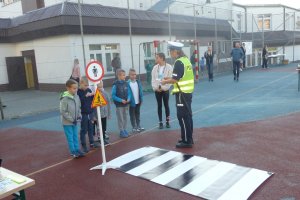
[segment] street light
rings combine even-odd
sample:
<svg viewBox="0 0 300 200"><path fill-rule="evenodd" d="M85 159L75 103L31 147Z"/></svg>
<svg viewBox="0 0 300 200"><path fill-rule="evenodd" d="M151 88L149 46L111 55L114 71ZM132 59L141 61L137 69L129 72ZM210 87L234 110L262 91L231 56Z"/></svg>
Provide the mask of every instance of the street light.
<svg viewBox="0 0 300 200"><path fill-rule="evenodd" d="M84 68L85 70L86 64L85 50L84 43L83 30L82 15L81 8L81 4L80 0L78 0L79 16L80 26L81 34L82 48L83 52Z"/></svg>

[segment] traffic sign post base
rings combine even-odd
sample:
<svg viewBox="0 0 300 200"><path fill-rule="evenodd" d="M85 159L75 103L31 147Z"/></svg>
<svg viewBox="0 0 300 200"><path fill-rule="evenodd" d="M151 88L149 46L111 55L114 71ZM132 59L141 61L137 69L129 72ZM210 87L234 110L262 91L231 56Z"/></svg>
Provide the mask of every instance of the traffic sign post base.
<svg viewBox="0 0 300 200"><path fill-rule="evenodd" d="M96 170L100 169L101 170L102 168L102 175L104 175L107 168L108 169L114 169L118 167L115 166L107 165L104 163L102 163L102 164L91 168L90 170Z"/></svg>

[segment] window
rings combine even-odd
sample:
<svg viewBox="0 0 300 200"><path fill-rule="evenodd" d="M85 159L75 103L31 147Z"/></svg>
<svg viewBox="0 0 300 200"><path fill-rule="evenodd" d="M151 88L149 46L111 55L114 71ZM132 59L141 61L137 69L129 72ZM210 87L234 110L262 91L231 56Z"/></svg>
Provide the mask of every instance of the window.
<svg viewBox="0 0 300 200"><path fill-rule="evenodd" d="M5 3L3 4L6 5L11 4L22 0L2 0L1 2Z"/></svg>
<svg viewBox="0 0 300 200"><path fill-rule="evenodd" d="M270 14L267 14L263 15L258 15L258 26L259 30L270 30L271 28L271 16Z"/></svg>
<svg viewBox="0 0 300 200"><path fill-rule="evenodd" d="M120 50L119 44L89 44L89 52L90 58L91 60L95 60L99 62L103 65L104 68L106 73L113 72L113 69L111 65L111 62L114 57L116 57L116 55L120 56Z"/></svg>

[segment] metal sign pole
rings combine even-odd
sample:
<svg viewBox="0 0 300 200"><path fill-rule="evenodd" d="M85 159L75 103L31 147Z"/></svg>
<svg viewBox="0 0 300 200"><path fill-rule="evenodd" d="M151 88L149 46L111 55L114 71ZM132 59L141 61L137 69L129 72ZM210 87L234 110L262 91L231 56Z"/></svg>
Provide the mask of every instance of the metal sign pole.
<svg viewBox="0 0 300 200"><path fill-rule="evenodd" d="M0 99L0 106L1 116L2 120L4 120L4 116L3 107L1 99L1 96Z"/></svg>

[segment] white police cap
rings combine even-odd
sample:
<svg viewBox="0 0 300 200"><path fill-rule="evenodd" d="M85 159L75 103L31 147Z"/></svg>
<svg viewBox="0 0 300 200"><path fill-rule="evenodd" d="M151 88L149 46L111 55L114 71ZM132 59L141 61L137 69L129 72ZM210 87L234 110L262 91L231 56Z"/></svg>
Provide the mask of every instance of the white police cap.
<svg viewBox="0 0 300 200"><path fill-rule="evenodd" d="M183 44L179 42L168 41L168 48L171 50L181 50L184 45L185 44Z"/></svg>

